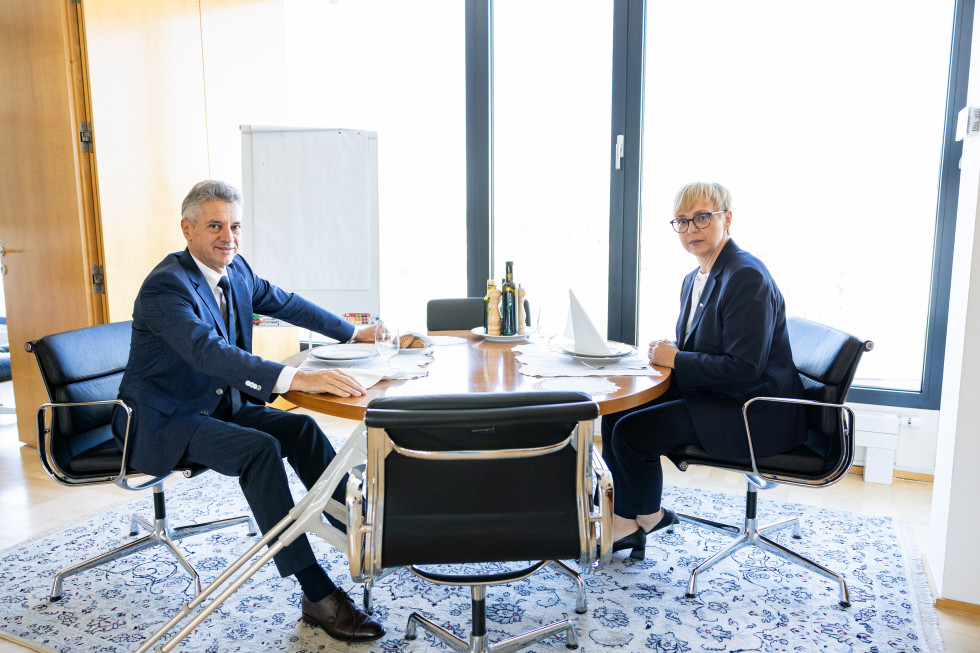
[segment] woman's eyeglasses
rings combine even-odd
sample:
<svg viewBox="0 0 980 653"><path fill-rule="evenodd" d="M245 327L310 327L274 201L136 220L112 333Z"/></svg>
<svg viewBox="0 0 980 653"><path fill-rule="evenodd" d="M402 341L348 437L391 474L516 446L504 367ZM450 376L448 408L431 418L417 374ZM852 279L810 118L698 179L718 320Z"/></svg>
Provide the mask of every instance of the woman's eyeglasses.
<svg viewBox="0 0 980 653"><path fill-rule="evenodd" d="M683 233L688 232L691 222L699 229L705 229L710 223L712 216L719 213L725 213L725 210L718 210L720 211L695 213L692 219L682 218L677 218L669 222L677 233Z"/></svg>

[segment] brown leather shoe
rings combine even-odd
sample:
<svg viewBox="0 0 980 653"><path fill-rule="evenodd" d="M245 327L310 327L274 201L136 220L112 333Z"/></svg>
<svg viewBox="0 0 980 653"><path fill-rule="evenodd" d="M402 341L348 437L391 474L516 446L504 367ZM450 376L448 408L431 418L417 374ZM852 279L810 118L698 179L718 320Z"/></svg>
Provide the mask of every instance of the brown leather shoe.
<svg viewBox="0 0 980 653"><path fill-rule="evenodd" d="M301 601L303 620L310 625L321 627L333 638L349 641L365 641L378 639L385 635L385 630L382 625L356 606L353 601L344 590L338 588L322 600L315 602L309 600L304 594Z"/></svg>

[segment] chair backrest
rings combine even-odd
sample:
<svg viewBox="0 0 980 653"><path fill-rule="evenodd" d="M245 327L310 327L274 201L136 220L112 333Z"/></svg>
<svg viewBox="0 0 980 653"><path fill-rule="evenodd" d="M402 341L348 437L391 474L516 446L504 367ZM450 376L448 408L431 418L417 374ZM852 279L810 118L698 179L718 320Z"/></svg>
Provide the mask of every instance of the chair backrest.
<svg viewBox="0 0 980 653"><path fill-rule="evenodd" d="M455 298L435 299L427 301L427 331L456 330L468 330L484 324L485 301L483 297L466 297L464 298ZM531 326L531 319L529 303L526 298L524 302L526 326Z"/></svg>
<svg viewBox="0 0 980 653"><path fill-rule="evenodd" d="M373 551L365 552L365 565L379 575L382 569L409 565L567 559L588 563L595 558L595 537L590 537L592 440L592 422L598 415L598 407L587 394L571 392L540 392L532 393L500 393L376 399L368 405L365 421L368 428L367 497L366 523L372 528Z"/></svg>
<svg viewBox="0 0 980 653"><path fill-rule="evenodd" d="M53 403L82 402L115 400L129 355L132 325L131 320L89 327L46 336L27 344L28 349L34 353L49 400ZM111 428L112 404L55 409L49 428L47 457L63 475L70 477L80 472L73 469L72 461L86 452L99 452L112 460L106 469L118 469L121 452L115 442ZM39 432L39 448L45 440Z"/></svg>
<svg viewBox="0 0 980 653"><path fill-rule="evenodd" d="M432 331L455 330L467 330L484 324L485 303L483 297L466 297L460 298L431 299L427 302L427 330Z"/></svg>
<svg viewBox="0 0 980 653"><path fill-rule="evenodd" d="M840 330L798 317L789 317L787 323L794 362L804 387L804 398L815 401L837 404L844 404L863 352L873 349L872 341L863 341ZM840 427L841 414L838 409L811 407L807 409L807 424L809 430L825 437L836 437Z"/></svg>

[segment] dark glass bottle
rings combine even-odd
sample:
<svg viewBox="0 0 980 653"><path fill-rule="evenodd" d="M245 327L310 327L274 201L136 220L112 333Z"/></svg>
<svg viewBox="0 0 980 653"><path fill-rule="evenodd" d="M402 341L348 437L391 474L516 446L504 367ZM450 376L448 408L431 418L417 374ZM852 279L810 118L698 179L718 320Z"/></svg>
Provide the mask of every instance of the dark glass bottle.
<svg viewBox="0 0 980 653"><path fill-rule="evenodd" d="M506 277L501 288L502 292L501 299L502 327L501 334L507 336L519 334L517 296L517 290L513 280L513 261L506 261Z"/></svg>

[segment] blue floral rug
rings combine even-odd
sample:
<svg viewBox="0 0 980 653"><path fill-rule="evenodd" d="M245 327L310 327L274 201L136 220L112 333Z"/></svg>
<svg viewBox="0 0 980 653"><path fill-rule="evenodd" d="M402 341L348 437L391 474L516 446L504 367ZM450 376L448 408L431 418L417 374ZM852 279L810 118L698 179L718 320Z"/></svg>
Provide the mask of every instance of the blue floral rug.
<svg viewBox="0 0 980 653"><path fill-rule="evenodd" d="M943 651L934 611L917 554L904 545L912 540L889 519L770 501L761 492L760 523L800 514L804 539L794 541L786 530L774 539L843 574L850 585L852 608L839 608L837 585L750 546L701 576L696 600L684 600L689 568L726 544L727 538L685 525L649 538L645 561L636 562L617 554L612 564L587 578L588 612L575 614L575 591L570 581L549 568L528 579L486 591L491 643L563 618L574 620L581 651L645 651L672 652L773 651L824 652ZM110 653L133 650L192 597L189 576L156 547L66 579L62 600L51 604L47 599L55 571L127 540L130 512L152 513L149 492L135 501L0 553L0 636L39 651ZM334 640L300 622L300 589L293 579L281 579L271 564L263 568L177 648L182 651L426 651L447 648L421 629L415 642L402 639L407 618L415 610L466 638L470 619L469 589L430 585L405 572L387 575L375 587L375 614L389 630L383 640L354 646ZM173 525L245 513L245 503L235 480L208 473L172 486L167 497ZM246 549L251 541L241 526L186 539L179 545L207 583ZM738 524L745 497L686 489L668 489L665 503L675 510ZM336 581L359 600L361 588L350 581L345 555L313 537L318 557ZM564 640L558 635L525 651L565 651Z"/></svg>

